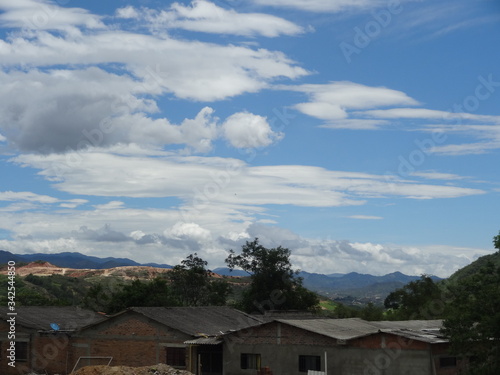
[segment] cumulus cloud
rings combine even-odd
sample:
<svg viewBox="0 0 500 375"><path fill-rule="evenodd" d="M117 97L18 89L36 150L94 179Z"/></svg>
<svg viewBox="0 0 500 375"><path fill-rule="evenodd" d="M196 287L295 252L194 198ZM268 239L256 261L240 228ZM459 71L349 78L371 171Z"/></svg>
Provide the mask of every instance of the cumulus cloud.
<svg viewBox="0 0 500 375"><path fill-rule="evenodd" d="M241 113L236 113L227 118L222 125L222 129L224 136L234 148L256 148L268 146L283 137L282 133L273 132L266 118L246 112L239 112Z"/></svg>
<svg viewBox="0 0 500 375"><path fill-rule="evenodd" d="M118 144L134 144L160 146L175 144L184 144L196 151L205 152L211 149L213 140L217 138L216 120L210 107L203 108L194 119L184 119L180 125L172 124L167 118L152 118L150 114L158 111L155 101L141 97L146 89L127 75L121 76L109 73L97 68L89 68L81 71L67 71L55 70L47 72L39 71L0 73L0 98L4 105L0 110L0 127L8 140L20 150L43 153L73 151L84 149L90 146L103 147Z"/></svg>
<svg viewBox="0 0 500 375"><path fill-rule="evenodd" d="M228 34L248 36L260 35L267 37L276 37L282 35L296 35L304 32L303 28L282 18L262 13L239 13L234 10L227 10L211 2L203 0L195 0L188 7L178 3L172 4L169 11L158 11L146 8L137 9L129 6L117 10L117 17L146 21L149 26L154 30L177 28L186 30L220 34Z"/></svg>
<svg viewBox="0 0 500 375"><path fill-rule="evenodd" d="M197 241L207 241L211 239L211 234L209 230L202 228L199 224L191 222L178 222L172 227L165 231L164 234L167 237L171 237L175 239L193 239Z"/></svg>
<svg viewBox="0 0 500 375"><path fill-rule="evenodd" d="M12 239L0 239L0 248L16 253L78 251L88 255L101 256L104 251L107 256L126 257L142 263L153 262L175 265L191 253L196 252L213 267L223 266L229 249L238 251L246 241L257 237L265 247L285 246L292 251L291 261L294 267L310 272L330 274L336 272L345 273L353 271L363 273L382 274L399 271L409 274L429 273L444 277L469 263L477 257L491 252L491 250L437 245L417 246L402 246L367 242L341 241L330 239L308 239L283 227L266 225L257 222L258 210L251 215L244 215L215 204L193 215L193 220L182 220L182 214L174 209L135 209L123 207L117 210L89 206L84 209L61 209L56 212L7 212L0 215L0 227L10 232ZM110 206L117 205L111 201Z"/></svg>

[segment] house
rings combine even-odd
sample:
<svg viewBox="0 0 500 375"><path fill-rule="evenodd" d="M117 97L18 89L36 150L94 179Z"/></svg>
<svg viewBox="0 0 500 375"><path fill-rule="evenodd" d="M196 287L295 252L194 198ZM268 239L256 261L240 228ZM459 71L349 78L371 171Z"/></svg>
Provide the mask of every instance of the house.
<svg viewBox="0 0 500 375"><path fill-rule="evenodd" d="M9 311L7 307L0 307L0 349L2 354L0 358L0 374L5 375L26 373L30 370L45 371L50 374L64 374L69 373L71 363L69 359L72 335L83 327L104 320L103 316L94 312L75 307L20 306L15 308L15 312Z"/></svg>
<svg viewBox="0 0 500 375"><path fill-rule="evenodd" d="M77 363L79 358L83 357L84 361L79 361L80 365L91 364L94 358L106 357L112 359L112 365L142 366L163 363L202 375L223 375L223 343L222 336L236 330L243 330L262 323L258 318L231 308L213 306L211 307L134 307L109 317L105 320L84 327L77 334L72 336L71 345L73 350L70 356L71 363Z"/></svg>
<svg viewBox="0 0 500 375"><path fill-rule="evenodd" d="M350 319L278 319L241 331L237 331L224 336L224 358L228 359L224 364L224 375L234 375L255 374L257 370L268 366L274 375L305 375L310 371L318 371L338 375L401 375L405 374L426 375L456 375L463 364L456 358L447 354L448 342L440 333L441 320L392 322L369 322L356 318Z"/></svg>

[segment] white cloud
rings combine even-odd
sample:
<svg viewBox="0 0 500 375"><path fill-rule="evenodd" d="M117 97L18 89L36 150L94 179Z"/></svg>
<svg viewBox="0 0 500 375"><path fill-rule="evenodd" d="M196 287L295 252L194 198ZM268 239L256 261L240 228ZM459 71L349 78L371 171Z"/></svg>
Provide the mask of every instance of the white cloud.
<svg viewBox="0 0 500 375"><path fill-rule="evenodd" d="M295 108L301 112L310 116L329 121L329 126L335 126L337 120L340 120L339 127L346 127L346 125L352 125L356 128L356 120L347 120L352 110L368 109L387 106L410 105L418 105L417 101L409 97L403 92L382 87L372 87L351 82L346 81L332 82L328 84L308 84L297 86L281 86L279 88L302 92L308 95L310 99L310 102L296 104ZM373 127L379 125L373 121L366 123L365 121L363 128L367 126Z"/></svg>
<svg viewBox="0 0 500 375"><path fill-rule="evenodd" d="M206 152L211 149L213 140L217 138L216 119L212 118L213 109L205 106L194 119L184 119L180 125L171 124L167 118L153 118L149 116L158 110L156 102L141 95L147 90L143 85L135 81L129 76L112 74L95 67L82 70L56 70L45 72L34 70L27 72L14 71L9 73L0 73L0 99L4 104L0 109L0 127L8 140L20 150L45 153L84 149L90 146L105 146L134 143L146 146L160 146L176 144L185 145L198 152Z"/></svg>
<svg viewBox="0 0 500 375"><path fill-rule="evenodd" d="M45 178L55 182L54 187L69 193L102 196L153 197L176 197L193 206L201 206L209 204L256 206L270 204L288 204L311 207L325 207L363 204L368 199L395 196L414 199L452 198L471 195L484 194L483 190L454 186L421 184L413 181L394 179L389 179L385 176L350 172L331 171L323 168L297 165L285 165L252 167L234 159L168 156L151 158L144 156L128 156L105 153L99 150L90 150L79 154L23 155L11 159L16 163L38 169Z"/></svg>
<svg viewBox="0 0 500 375"><path fill-rule="evenodd" d="M282 133L273 132L266 118L246 112L239 112L241 113L236 113L227 118L222 125L222 130L225 137L233 147L240 148L256 148L268 146L274 142L279 140L283 137Z"/></svg>
<svg viewBox="0 0 500 375"><path fill-rule="evenodd" d="M352 215L347 217L353 219L366 220L380 220L384 218L379 216L363 215Z"/></svg>
<svg viewBox="0 0 500 375"><path fill-rule="evenodd" d="M3 12L0 16L0 25L11 28L19 28L41 30L63 30L67 31L73 26L83 26L90 29L103 28L103 24L98 16L90 14L87 10L80 8L61 7L57 5L52 1L42 0L18 0L14 1L6 0L0 0L0 8Z"/></svg>
<svg viewBox="0 0 500 375"><path fill-rule="evenodd" d="M436 180L461 180L466 178L467 177L456 175L457 174L444 173L433 171L423 171L419 172L413 172L409 174L412 176L420 177L422 178Z"/></svg>
<svg viewBox="0 0 500 375"><path fill-rule="evenodd" d="M255 36L276 37L282 35L296 35L304 32L303 28L282 18L262 13L239 13L234 10L227 10L211 2L203 0L195 0L188 7L178 3L172 4L169 11L158 11L146 8L136 9L130 6L117 10L117 17L140 19L145 20L154 31L159 30L177 28L193 31L221 34L229 34L247 36Z"/></svg>
<svg viewBox="0 0 500 375"><path fill-rule="evenodd" d="M384 126L388 125L391 123L385 120L361 119L345 119L343 120L335 120L331 122L323 123L325 124L320 125L321 128L336 129L365 130L377 130Z"/></svg>
<svg viewBox="0 0 500 375"><path fill-rule="evenodd" d="M294 108L307 115L325 121L319 127L334 129L369 130L375 130L387 127L395 123L394 120L406 119L427 120L440 120L444 122L459 123L460 127L448 124L442 125L427 125L418 130L423 131L443 132L448 131L482 133L484 138L494 138L496 142L500 143L500 133L497 128L500 123L500 116L485 115L418 108L407 108L408 105L417 106L421 104L403 92L383 87L372 87L346 81L323 84L308 84L297 86L288 86L282 85L274 86L278 89L303 92L309 96L309 102L296 104ZM449 145L435 148L436 152L452 154L459 154ZM486 125L469 124L470 122L490 123ZM483 143L484 149L493 147L489 144ZM477 147L473 145L470 154ZM462 150L466 146L458 148Z"/></svg>
<svg viewBox="0 0 500 375"><path fill-rule="evenodd" d="M394 119L407 118L428 119L453 120L461 120L482 121L500 124L500 116L480 115L468 113L461 113L420 108L395 108L391 109L372 110L356 113L364 116L368 116L377 118Z"/></svg>
<svg viewBox="0 0 500 375"><path fill-rule="evenodd" d="M209 230L202 228L199 224L195 223L178 222L171 228L167 229L163 234L167 237L171 237L179 239L193 239L197 241L207 241L211 239L211 234Z"/></svg>
<svg viewBox="0 0 500 375"><path fill-rule="evenodd" d="M89 202L85 199L72 199L70 200L69 200L60 204L59 206L65 208L75 208Z"/></svg>
<svg viewBox="0 0 500 375"><path fill-rule="evenodd" d="M457 144L453 144L441 146L436 146L431 149L430 152L438 154L448 155L453 156L468 155L472 155L483 154L491 150L498 149L500 148L500 142L496 141L497 142L481 142L475 143Z"/></svg>
<svg viewBox="0 0 500 375"><path fill-rule="evenodd" d="M7 42L0 39L0 54L5 67L20 65L46 67L69 64L82 65L113 64L125 74L131 74L136 78L135 87L152 94L173 94L179 98L203 101L216 101L250 92L257 92L265 88L272 82L279 79L295 79L310 74L280 52L267 50L263 48L253 49L244 46L226 45L174 39L168 36L155 36L115 30L105 30L77 37L67 36L57 36L45 31L37 31L32 38L14 36Z"/></svg>
<svg viewBox="0 0 500 375"><path fill-rule="evenodd" d="M479 142L474 142L459 144L449 144L433 147L428 151L438 154L453 156L477 154L483 154L496 149L500 149L500 125L498 124L500 116L493 116L493 123L480 125L476 124L468 124L460 122L460 125L438 124L428 125L420 130L433 133L440 133L444 135L451 134L456 134L465 135L482 140Z"/></svg>
<svg viewBox="0 0 500 375"><path fill-rule="evenodd" d="M387 1L377 0L253 0L254 3L261 5L268 6L285 7L294 8L307 11L316 12L330 12L334 13L339 12L358 9L363 10L371 9L378 6L387 4Z"/></svg>
<svg viewBox="0 0 500 375"><path fill-rule="evenodd" d="M140 210L125 208L121 210L67 210L54 214L32 213L6 213L0 217L0 227L11 231L13 240L0 240L0 248L16 253L36 252L53 253L65 251L78 251L87 255L102 256L103 251L108 256L127 257L142 263L151 262L177 264L189 254L195 252L209 263L209 267L223 266L229 249L239 250L246 240L258 237L261 244L267 247L285 246L292 251L291 260L294 267L310 272L329 274L335 272L346 273L351 271L380 275L397 271L413 275L425 273L446 277L458 269L468 264L480 255L491 253L489 249L468 248L437 245L415 246L403 246L361 242L340 241L329 239L308 239L281 227L257 224L253 221L229 221L227 215L214 217L212 212L206 211L207 217L200 216L196 221L179 221L179 216L170 210Z"/></svg>
<svg viewBox="0 0 500 375"><path fill-rule="evenodd" d="M118 201L112 201L105 204L100 205L96 205L95 208L98 210L112 210L124 208L124 202Z"/></svg>
<svg viewBox="0 0 500 375"><path fill-rule="evenodd" d="M132 6L128 5L128 6L122 8L118 8L116 11L116 15L118 18L131 19L138 19L141 17L141 13L139 10Z"/></svg>
<svg viewBox="0 0 500 375"><path fill-rule="evenodd" d="M46 203L50 204L57 203L59 199L45 195L40 195L35 193L29 192L22 192L4 191L0 193L0 201L24 201L42 203Z"/></svg>

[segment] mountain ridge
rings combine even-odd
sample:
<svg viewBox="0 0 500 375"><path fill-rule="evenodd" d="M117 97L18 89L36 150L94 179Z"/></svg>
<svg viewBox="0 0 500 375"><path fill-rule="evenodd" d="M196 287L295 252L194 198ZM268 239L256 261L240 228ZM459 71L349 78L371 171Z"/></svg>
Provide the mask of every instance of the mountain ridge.
<svg viewBox="0 0 500 375"><path fill-rule="evenodd" d="M304 287L333 299L347 297L357 298L383 299L392 291L420 278L420 276L414 276L406 275L398 271L380 276L352 272L345 274L334 273L329 275L301 271L297 275L302 278ZM29 263L39 261L48 262L59 268L75 269L74 275L78 269L85 273L91 270L102 270L124 267L151 267L163 269L171 269L172 265L166 264L148 263L142 264L126 258L117 258L111 257L101 258L94 256L89 256L76 252L65 252L54 254L37 253L33 254L14 254L4 250L0 250L0 264L6 264L10 259L18 263L24 262ZM212 270L216 275L238 277L249 277L248 273L241 270L231 270L226 267L219 267ZM433 277L435 281L442 279Z"/></svg>

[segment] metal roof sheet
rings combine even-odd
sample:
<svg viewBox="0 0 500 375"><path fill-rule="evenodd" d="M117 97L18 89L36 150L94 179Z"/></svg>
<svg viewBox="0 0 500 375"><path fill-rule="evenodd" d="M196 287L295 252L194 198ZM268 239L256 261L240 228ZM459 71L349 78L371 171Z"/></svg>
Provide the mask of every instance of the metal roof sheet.
<svg viewBox="0 0 500 375"><path fill-rule="evenodd" d="M95 323L107 319L102 315L92 311L70 306L65 307L45 306L18 306L15 310L16 315L7 315L10 313L7 307L0 307L0 319L5 320L15 316L16 324L25 327L43 331L54 331L50 323L56 323L60 331L75 331L87 325Z"/></svg>
<svg viewBox="0 0 500 375"><path fill-rule="evenodd" d="M223 343L223 340L216 337L201 337L203 338L199 338L191 340L184 341L184 344L197 345L217 345Z"/></svg>
<svg viewBox="0 0 500 375"><path fill-rule="evenodd" d="M343 340L349 340L351 339L365 336L379 332L379 328L373 325L368 322L358 318L351 318L347 319L321 319L299 320L278 319L277 321L303 329L336 339Z"/></svg>
<svg viewBox="0 0 500 375"><path fill-rule="evenodd" d="M442 320L425 320L403 321L367 321L357 318L352 318L348 319L317 319L309 320L277 319L276 321L291 325L302 329L339 340L349 340L375 334L380 332L392 334L428 343L444 343L449 341L439 332L442 325Z"/></svg>
<svg viewBox="0 0 500 375"><path fill-rule="evenodd" d="M208 307L135 307L128 310L136 312L167 326L178 330L193 336L217 336L231 331L238 330L261 324L262 320L238 310L224 306L212 306Z"/></svg>

